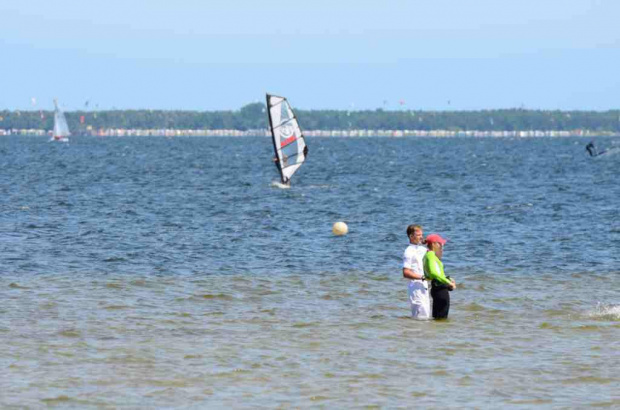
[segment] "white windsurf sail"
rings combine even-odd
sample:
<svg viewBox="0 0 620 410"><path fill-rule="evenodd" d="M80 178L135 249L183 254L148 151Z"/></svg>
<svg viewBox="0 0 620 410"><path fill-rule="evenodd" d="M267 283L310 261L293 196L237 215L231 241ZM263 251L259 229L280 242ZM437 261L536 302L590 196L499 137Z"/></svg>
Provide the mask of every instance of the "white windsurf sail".
<svg viewBox="0 0 620 410"><path fill-rule="evenodd" d="M68 141L70 133L64 114L59 107L56 99L54 99L55 110L54 115L54 126L52 140L61 141Z"/></svg>
<svg viewBox="0 0 620 410"><path fill-rule="evenodd" d="M305 160L307 156L308 150L306 143L296 117L291 107L286 98L268 94L266 96L269 120L275 152L275 156L274 160L279 170L282 183L289 184L292 176L299 168Z"/></svg>

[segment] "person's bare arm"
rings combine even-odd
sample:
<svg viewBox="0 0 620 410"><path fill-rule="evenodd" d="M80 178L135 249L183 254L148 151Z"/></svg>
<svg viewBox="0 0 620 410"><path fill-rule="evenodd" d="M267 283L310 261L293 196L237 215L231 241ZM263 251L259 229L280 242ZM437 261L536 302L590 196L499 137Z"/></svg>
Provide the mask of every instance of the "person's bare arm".
<svg viewBox="0 0 620 410"><path fill-rule="evenodd" d="M416 273L412 270L408 268L403 268L403 277L409 279L415 280L419 280L423 279L423 275L421 275Z"/></svg>

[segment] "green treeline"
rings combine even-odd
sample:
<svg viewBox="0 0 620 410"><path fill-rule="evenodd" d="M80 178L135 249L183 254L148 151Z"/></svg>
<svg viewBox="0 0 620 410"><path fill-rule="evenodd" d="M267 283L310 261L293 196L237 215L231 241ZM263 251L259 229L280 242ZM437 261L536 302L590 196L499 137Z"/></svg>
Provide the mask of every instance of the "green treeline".
<svg viewBox="0 0 620 410"><path fill-rule="evenodd" d="M392 130L440 130L463 131L473 130L486 131L519 131L536 130L547 131L556 130L560 131L587 130L602 132L620 132L620 110L600 111L556 111L513 109L470 111L386 111L379 109L363 111L312 110L297 110L296 114L303 130L345 130L349 129ZM119 110L109 111L74 111L65 113L69 127L75 132L90 126L94 129L107 128L142 129L233 129L240 130L263 129L269 127L264 103L253 103L234 111L206 111ZM0 129L40 129L49 130L53 128L53 111L11 111L0 111Z"/></svg>

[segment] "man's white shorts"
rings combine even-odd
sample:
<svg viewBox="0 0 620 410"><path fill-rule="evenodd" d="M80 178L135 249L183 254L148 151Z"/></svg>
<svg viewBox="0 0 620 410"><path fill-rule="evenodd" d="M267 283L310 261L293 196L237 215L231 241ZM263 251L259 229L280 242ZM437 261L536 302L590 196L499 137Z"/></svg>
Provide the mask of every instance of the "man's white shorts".
<svg viewBox="0 0 620 410"><path fill-rule="evenodd" d="M431 310L430 297L427 283L420 280L413 280L409 282L408 289L408 294L411 307L412 317L419 320L426 320L431 318Z"/></svg>

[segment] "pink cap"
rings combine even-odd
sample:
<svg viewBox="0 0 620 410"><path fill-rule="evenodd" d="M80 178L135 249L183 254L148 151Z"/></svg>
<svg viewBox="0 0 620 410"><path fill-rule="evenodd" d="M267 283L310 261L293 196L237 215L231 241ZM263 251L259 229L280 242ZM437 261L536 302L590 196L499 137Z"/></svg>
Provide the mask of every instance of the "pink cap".
<svg viewBox="0 0 620 410"><path fill-rule="evenodd" d="M443 238L438 234L431 234L426 237L426 243L439 243L442 245L444 245L447 241L447 240Z"/></svg>

